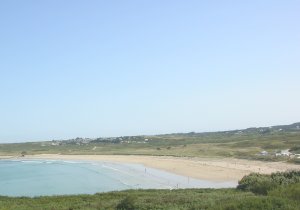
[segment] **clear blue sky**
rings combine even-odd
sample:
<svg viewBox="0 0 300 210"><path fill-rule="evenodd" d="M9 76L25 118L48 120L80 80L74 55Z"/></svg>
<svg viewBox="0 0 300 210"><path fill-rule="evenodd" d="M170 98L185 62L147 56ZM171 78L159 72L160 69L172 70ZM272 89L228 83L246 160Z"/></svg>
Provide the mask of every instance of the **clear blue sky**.
<svg viewBox="0 0 300 210"><path fill-rule="evenodd" d="M194 131L199 132L293 123L300 120L300 1L295 0L207 1L147 0L125 1L121 0L105 1L47 0L41 1L1 0L0 8L0 142L30 141L60 139L78 137L90 137L153 134Z"/></svg>

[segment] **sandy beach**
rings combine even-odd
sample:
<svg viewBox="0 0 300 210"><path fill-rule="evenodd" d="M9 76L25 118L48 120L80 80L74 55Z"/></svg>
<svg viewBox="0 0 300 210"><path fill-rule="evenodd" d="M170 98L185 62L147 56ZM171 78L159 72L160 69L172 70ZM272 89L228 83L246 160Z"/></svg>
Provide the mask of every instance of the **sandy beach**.
<svg viewBox="0 0 300 210"><path fill-rule="evenodd" d="M133 163L142 164L146 167L154 168L189 177L214 181L239 181L243 176L253 172L258 172L268 174L278 171L295 170L300 170L300 166L281 162L265 162L226 158L216 159L208 158L192 158L161 156L148 156L126 155L71 155L49 154L45 154L41 155L35 155L23 157L18 157L24 159L44 159L67 160L97 161L104 161L122 163ZM0 156L0 159L12 158L16 157Z"/></svg>

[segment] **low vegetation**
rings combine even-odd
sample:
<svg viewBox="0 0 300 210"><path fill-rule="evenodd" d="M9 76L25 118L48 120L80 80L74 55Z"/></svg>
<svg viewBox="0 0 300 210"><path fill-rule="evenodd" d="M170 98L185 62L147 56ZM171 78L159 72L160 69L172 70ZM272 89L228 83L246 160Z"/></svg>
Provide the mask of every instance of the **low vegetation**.
<svg viewBox="0 0 300 210"><path fill-rule="evenodd" d="M256 173L252 173L247 176L243 177L239 182L238 189L247 190L245 191L250 191L257 194L266 195L271 191L275 189L280 189L285 187L289 185L296 184L300 183L300 171L292 171L288 172L279 172L268 175Z"/></svg>
<svg viewBox="0 0 300 210"><path fill-rule="evenodd" d="M74 154L123 155L131 154L140 155L163 155L185 157L229 157L247 159L252 159L266 161L288 161L296 164L300 163L300 154L299 150L300 140L300 122L290 125L259 128L250 128L242 130L202 133L183 133L149 136L130 136L111 138L97 138L93 139L79 138L68 140L57 140L42 142L21 143L13 144L0 144L0 155L6 155L21 156L35 154L48 154L52 153L59 154Z"/></svg>

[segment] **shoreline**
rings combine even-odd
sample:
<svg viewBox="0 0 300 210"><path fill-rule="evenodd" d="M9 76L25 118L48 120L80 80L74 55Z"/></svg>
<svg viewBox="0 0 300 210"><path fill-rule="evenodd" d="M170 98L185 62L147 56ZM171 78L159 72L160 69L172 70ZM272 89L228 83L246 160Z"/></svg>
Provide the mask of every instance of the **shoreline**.
<svg viewBox="0 0 300 210"><path fill-rule="evenodd" d="M188 177L205 180L214 181L238 181L244 176L252 172L257 172L265 174L268 174L279 171L294 170L300 170L300 165L295 165L282 162L265 162L240 159L226 158L195 158L183 157L161 156L126 155L71 155L49 154L43 154L39 155L29 155L24 157L4 156L0 156L0 159L43 159L85 161L104 161L120 163L132 163L141 164L147 167L153 168Z"/></svg>

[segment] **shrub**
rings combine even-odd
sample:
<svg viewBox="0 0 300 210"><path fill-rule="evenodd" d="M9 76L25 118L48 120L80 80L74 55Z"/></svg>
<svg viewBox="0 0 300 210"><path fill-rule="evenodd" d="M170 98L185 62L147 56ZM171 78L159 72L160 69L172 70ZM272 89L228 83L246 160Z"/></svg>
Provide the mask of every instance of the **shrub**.
<svg viewBox="0 0 300 210"><path fill-rule="evenodd" d="M251 174L242 178L243 179L239 181L239 184L237 188L242 190L249 191L250 191L257 194L266 195L268 191L276 187L274 183L272 181L271 177L269 176L256 173L251 173Z"/></svg>
<svg viewBox="0 0 300 210"><path fill-rule="evenodd" d="M296 183L298 184L295 184L279 187L273 190L268 193L271 196L279 197L283 198L287 198L296 201L300 202L300 183Z"/></svg>
<svg viewBox="0 0 300 210"><path fill-rule="evenodd" d="M237 188L246 191L250 191L257 194L266 195L268 194L268 192L280 186L284 186L297 183L300 183L300 171L291 171L287 172L281 172L273 173L270 175L264 175L256 173L252 173L248 175L243 177L239 182Z"/></svg>
<svg viewBox="0 0 300 210"><path fill-rule="evenodd" d="M21 154L21 156L23 156L27 155L27 152L26 151L22 151Z"/></svg>
<svg viewBox="0 0 300 210"><path fill-rule="evenodd" d="M244 199L238 200L234 200L226 202L220 209L229 210L252 209L255 210L273 210L292 209L296 209L292 207L294 206L289 206L289 202L281 198L277 198L264 196L265 197L245 197Z"/></svg>
<svg viewBox="0 0 300 210"><path fill-rule="evenodd" d="M284 185L298 183L300 182L300 171L290 171L286 172L279 172L271 174L271 177L273 181L280 185Z"/></svg>
<svg viewBox="0 0 300 210"><path fill-rule="evenodd" d="M124 199L118 204L116 209L119 210L135 210L136 208L134 206L134 201L133 197L129 196Z"/></svg>
<svg viewBox="0 0 300 210"><path fill-rule="evenodd" d="M291 148L290 151L294 153L300 153L300 146L295 146Z"/></svg>

